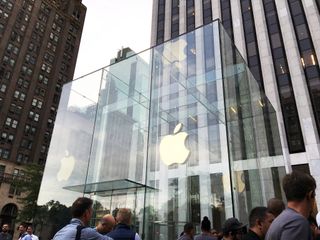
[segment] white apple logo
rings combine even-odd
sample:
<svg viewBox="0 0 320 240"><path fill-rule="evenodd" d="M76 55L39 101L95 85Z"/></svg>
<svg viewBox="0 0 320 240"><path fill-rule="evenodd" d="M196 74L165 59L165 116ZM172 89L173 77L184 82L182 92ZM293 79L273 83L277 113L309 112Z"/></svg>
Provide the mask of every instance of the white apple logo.
<svg viewBox="0 0 320 240"><path fill-rule="evenodd" d="M64 181L68 180L74 168L75 162L75 160L73 156L68 154L70 153L67 150L65 153L65 156L60 160L61 164L60 163L60 168L57 174L57 180L59 181L66 180Z"/></svg>
<svg viewBox="0 0 320 240"><path fill-rule="evenodd" d="M160 151L160 157L163 162L168 166L172 164L177 163L181 164L185 162L189 156L190 154L190 150L186 148L185 144L186 138L187 140L188 134L185 132L180 132L184 124L180 123L178 124L177 124L172 135L168 135L164 137L163 138L160 143L159 149Z"/></svg>

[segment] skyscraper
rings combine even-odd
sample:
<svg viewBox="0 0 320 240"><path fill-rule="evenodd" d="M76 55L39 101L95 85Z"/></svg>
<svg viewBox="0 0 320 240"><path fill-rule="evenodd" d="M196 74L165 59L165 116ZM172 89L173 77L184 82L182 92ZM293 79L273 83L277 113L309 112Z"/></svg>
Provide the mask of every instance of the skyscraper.
<svg viewBox="0 0 320 240"><path fill-rule="evenodd" d="M254 76L276 110L283 153L286 164L286 170L299 169L311 173L320 184L320 149L319 145L320 115L320 73L319 69L320 47L320 0L242 0L238 1L224 0L154 0L151 41L153 46L173 38L183 33L188 32L215 19L219 18L230 37L247 63ZM245 109L239 104L238 115L244 114ZM239 131L240 140L245 137L245 127L243 131ZM268 148L269 155L273 155L275 150ZM266 124L266 134L268 139L270 135ZM241 148L246 149L244 141L240 141L244 143Z"/></svg>
<svg viewBox="0 0 320 240"><path fill-rule="evenodd" d="M17 213L18 207L17 199L20 195L19 190L10 185L14 176L23 175L23 165L31 163L44 165L46 158L61 92L62 85L68 81L72 81L86 12L86 8L80 0L65 1L59 0L23 0L19 1L9 0L0 0L0 7L0 132L0 171L1 181L0 196L1 222L11 222Z"/></svg>

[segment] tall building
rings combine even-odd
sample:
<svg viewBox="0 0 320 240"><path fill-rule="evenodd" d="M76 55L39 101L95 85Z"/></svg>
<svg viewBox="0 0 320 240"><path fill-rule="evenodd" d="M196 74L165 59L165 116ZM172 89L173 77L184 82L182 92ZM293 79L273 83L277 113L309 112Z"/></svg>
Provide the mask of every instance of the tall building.
<svg viewBox="0 0 320 240"><path fill-rule="evenodd" d="M237 48L247 63L254 76L276 110L282 148L287 172L294 168L313 174L320 186L320 147L319 143L320 119L320 73L319 69L320 47L320 0L241 0L237 1L225 0L154 0L151 38L152 46L158 45L183 33L191 31L215 19L219 19ZM246 147L245 139L245 131L239 131L239 138L242 143L239 151L244 151ZM271 135L268 124L265 125L266 136L269 140ZM240 104L238 113L240 116L246 113ZM269 154L274 156L274 149L268 148ZM239 125L245 128L244 123L240 121ZM318 188L318 195L320 195L320 188ZM265 113L264 118L269 117Z"/></svg>
<svg viewBox="0 0 320 240"><path fill-rule="evenodd" d="M74 72L82 31L86 12L86 8L80 0L65 1L59 0L0 0L0 7L0 132L0 223L12 223L21 205L18 201L21 192L10 184L15 176L23 176L23 169L26 164L33 163L44 165L46 160L49 145L54 124L58 105L63 84L73 79Z"/></svg>

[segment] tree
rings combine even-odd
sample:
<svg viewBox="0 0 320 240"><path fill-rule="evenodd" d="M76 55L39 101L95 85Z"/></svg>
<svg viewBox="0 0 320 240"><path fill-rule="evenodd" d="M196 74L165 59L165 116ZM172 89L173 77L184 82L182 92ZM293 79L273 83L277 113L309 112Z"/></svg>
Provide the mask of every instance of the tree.
<svg viewBox="0 0 320 240"><path fill-rule="evenodd" d="M15 176L13 180L13 186L21 192L21 196L23 196L19 198L19 201L23 206L18 215L18 220L28 222L32 221L39 207L39 211L44 209L37 206L37 200L41 183L43 172L43 166L36 164L30 164L26 166L26 167L23 175Z"/></svg>

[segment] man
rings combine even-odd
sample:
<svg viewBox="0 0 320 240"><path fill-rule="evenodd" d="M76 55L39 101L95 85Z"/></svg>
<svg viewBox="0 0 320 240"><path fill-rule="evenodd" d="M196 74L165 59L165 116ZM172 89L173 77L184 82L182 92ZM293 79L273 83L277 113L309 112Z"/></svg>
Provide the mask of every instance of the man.
<svg viewBox="0 0 320 240"><path fill-rule="evenodd" d="M27 234L26 230L27 228L27 224L25 223L21 223L18 228L19 234L19 238L17 239L22 240Z"/></svg>
<svg viewBox="0 0 320 240"><path fill-rule="evenodd" d="M178 240L192 240L194 235L195 235L195 229L193 224L191 223L186 223L184 226L184 230L180 237L179 236Z"/></svg>
<svg viewBox="0 0 320 240"><path fill-rule="evenodd" d="M225 222L222 229L223 233L223 240L240 240L245 232L245 225L239 222L240 221L236 218L230 218L225 221Z"/></svg>
<svg viewBox="0 0 320 240"><path fill-rule="evenodd" d="M280 215L283 210L285 209L285 205L283 201L280 199L276 198L272 198L268 200L267 207L269 211L269 212L273 214L275 218L279 215Z"/></svg>
<svg viewBox="0 0 320 240"><path fill-rule="evenodd" d="M131 220L132 214L129 208L120 208L117 213L116 219L118 224L116 226L114 230L107 234L110 237L115 240L125 239L128 240L141 240L141 239L137 233L131 229Z"/></svg>
<svg viewBox="0 0 320 240"><path fill-rule="evenodd" d="M266 207L257 207L251 210L249 217L249 229L248 233L244 236L243 240L264 240L266 234L271 224L274 219L274 215L270 213Z"/></svg>
<svg viewBox="0 0 320 240"><path fill-rule="evenodd" d="M73 218L71 219L70 224L67 225L55 234L53 240L73 240L77 239L104 240L113 240L108 237L100 234L95 230L89 227L86 227L89 223L92 216L93 210L92 208L93 202L91 199L84 197L79 197L73 204L71 208L71 213ZM77 238L77 234L78 236L80 238Z"/></svg>
<svg viewBox="0 0 320 240"><path fill-rule="evenodd" d="M308 218L311 212L314 205L315 199L315 194L316 184L315 180L311 175L296 171L294 171L290 174L287 174L284 178L282 183L283 187L287 200L287 207L272 223L268 231L265 240L281 240L296 239L311 240L312 238L311 230L309 225Z"/></svg>
<svg viewBox="0 0 320 240"><path fill-rule="evenodd" d="M116 224L115 219L111 214L107 214L103 216L99 222L98 226L96 228L97 232L98 232L103 235L104 235L112 231L115 225Z"/></svg>
<svg viewBox="0 0 320 240"><path fill-rule="evenodd" d="M0 234L0 240L12 240L12 236L9 232L9 225L7 224L3 224L2 228L2 232Z"/></svg>
<svg viewBox="0 0 320 240"><path fill-rule="evenodd" d="M33 229L32 225L29 225L27 228L27 235L21 240L39 240L39 238L35 235L33 233Z"/></svg>

